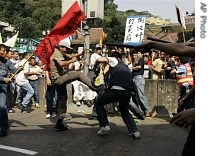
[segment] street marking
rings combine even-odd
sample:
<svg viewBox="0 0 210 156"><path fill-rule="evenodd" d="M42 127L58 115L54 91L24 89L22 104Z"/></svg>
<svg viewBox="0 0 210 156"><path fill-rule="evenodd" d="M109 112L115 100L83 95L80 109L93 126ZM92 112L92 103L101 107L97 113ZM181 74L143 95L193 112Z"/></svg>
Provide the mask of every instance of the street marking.
<svg viewBox="0 0 210 156"><path fill-rule="evenodd" d="M0 149L5 149L6 150L13 151L26 154L30 155L34 155L39 153L37 152L28 150L14 147L2 145L0 143Z"/></svg>

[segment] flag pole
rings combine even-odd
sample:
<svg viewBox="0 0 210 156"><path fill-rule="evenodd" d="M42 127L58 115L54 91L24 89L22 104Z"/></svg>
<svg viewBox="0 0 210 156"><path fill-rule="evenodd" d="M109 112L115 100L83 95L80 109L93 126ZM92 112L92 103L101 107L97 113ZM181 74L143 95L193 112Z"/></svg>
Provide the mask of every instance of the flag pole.
<svg viewBox="0 0 210 156"><path fill-rule="evenodd" d="M182 32L184 43L186 42L185 39L185 34L183 26L182 27Z"/></svg>

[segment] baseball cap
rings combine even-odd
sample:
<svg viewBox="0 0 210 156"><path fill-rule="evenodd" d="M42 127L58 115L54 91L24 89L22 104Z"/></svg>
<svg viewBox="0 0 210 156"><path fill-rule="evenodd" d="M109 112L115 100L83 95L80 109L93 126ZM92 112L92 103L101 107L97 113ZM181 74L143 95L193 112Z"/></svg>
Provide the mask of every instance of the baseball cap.
<svg viewBox="0 0 210 156"><path fill-rule="evenodd" d="M100 44L96 44L96 49L102 49L101 45Z"/></svg>
<svg viewBox="0 0 210 156"><path fill-rule="evenodd" d="M71 45L71 43L69 42L64 41L60 41L58 45L61 46L63 46L70 49L74 49L70 47Z"/></svg>

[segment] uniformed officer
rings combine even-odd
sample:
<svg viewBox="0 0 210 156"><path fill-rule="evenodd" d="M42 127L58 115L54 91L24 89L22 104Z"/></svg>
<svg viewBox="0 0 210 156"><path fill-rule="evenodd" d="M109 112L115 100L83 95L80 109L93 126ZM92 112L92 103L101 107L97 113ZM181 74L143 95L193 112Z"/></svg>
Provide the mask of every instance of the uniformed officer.
<svg viewBox="0 0 210 156"><path fill-rule="evenodd" d="M12 80L8 77L9 73L15 73L17 69L10 60L6 59L5 60L6 46L4 44L0 44L0 129L0 136L3 137L7 135L8 125L8 117L6 105L7 91L7 86L11 81Z"/></svg>

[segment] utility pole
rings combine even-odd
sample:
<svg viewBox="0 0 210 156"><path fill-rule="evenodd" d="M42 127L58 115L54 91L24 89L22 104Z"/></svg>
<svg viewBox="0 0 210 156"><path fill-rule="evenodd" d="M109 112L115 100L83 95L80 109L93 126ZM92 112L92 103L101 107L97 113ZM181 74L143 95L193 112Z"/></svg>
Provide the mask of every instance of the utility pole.
<svg viewBox="0 0 210 156"><path fill-rule="evenodd" d="M86 50L85 53L86 51L85 56L85 62L89 64L88 61L89 63L90 55L89 51L90 47L90 40L89 27L86 22L86 20L83 22L85 23L83 28L84 34L84 49ZM84 11L87 16L87 12L88 8L87 9L88 3L87 5L88 1L87 0L83 0ZM88 67L86 64L84 67L84 72L87 76L88 71Z"/></svg>
<svg viewBox="0 0 210 156"><path fill-rule="evenodd" d="M88 25L85 24L83 28L84 32L84 49L86 50L85 53L86 51L85 56L85 62L89 62L90 56L90 51L89 53L90 45L90 38L89 29ZM86 64L84 67L84 72L87 76L88 71L88 67Z"/></svg>

